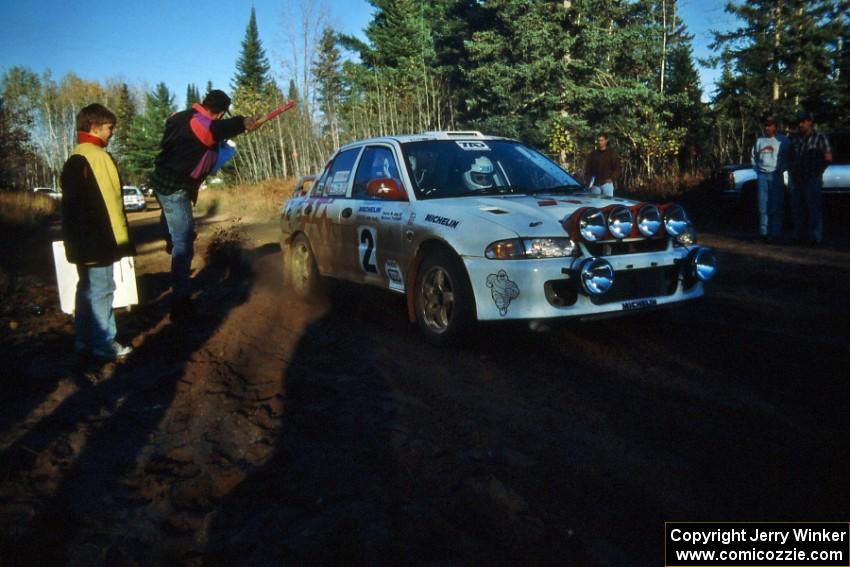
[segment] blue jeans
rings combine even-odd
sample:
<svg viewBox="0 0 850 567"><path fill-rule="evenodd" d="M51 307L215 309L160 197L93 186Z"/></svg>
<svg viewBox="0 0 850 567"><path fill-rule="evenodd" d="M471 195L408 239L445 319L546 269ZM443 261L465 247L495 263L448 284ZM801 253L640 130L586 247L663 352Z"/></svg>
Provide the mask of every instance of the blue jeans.
<svg viewBox="0 0 850 567"><path fill-rule="evenodd" d="M190 297L191 291L190 270L194 252L193 248L194 240L194 224L192 212L192 203L187 191L181 190L170 195L156 194L161 207L167 229L170 235L172 244L171 265L172 301L178 301Z"/></svg>
<svg viewBox="0 0 850 567"><path fill-rule="evenodd" d="M591 193L596 195L600 195L607 197L613 197L614 193L614 184L610 182L608 183L600 184L596 184L591 187Z"/></svg>
<svg viewBox="0 0 850 567"><path fill-rule="evenodd" d="M817 175L806 178L795 178L791 184L790 192L793 224L794 228L794 238L800 241L821 242L823 237L822 198L821 192L822 188L822 175Z"/></svg>
<svg viewBox="0 0 850 567"><path fill-rule="evenodd" d="M112 305L115 288L115 283L113 277L113 265L92 267L77 264L77 270L79 278L76 289L74 325L76 334L75 343L78 348L87 350L96 349L110 350L116 335L116 324Z"/></svg>
<svg viewBox="0 0 850 567"><path fill-rule="evenodd" d="M759 231L762 236L778 237L781 233L784 216L784 184L780 172L764 173L758 172L758 189Z"/></svg>

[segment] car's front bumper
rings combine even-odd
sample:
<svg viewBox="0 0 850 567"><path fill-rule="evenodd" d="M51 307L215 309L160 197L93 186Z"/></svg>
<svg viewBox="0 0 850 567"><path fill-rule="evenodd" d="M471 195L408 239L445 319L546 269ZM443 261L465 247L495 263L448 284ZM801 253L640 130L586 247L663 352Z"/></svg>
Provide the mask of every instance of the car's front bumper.
<svg viewBox="0 0 850 567"><path fill-rule="evenodd" d="M704 284L691 276L688 254L695 247L687 248L681 247L665 251L604 257L614 268L614 283L610 290L602 296L592 297L583 290L577 270L581 259L504 260L500 261L477 257L463 257L476 300L478 320L581 318L630 312L693 299L704 295Z"/></svg>

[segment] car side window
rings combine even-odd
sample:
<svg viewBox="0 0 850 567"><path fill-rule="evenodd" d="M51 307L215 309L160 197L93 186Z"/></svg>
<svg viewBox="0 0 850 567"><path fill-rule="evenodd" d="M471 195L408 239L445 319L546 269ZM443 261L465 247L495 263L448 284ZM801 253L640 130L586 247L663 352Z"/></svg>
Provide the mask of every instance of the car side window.
<svg viewBox="0 0 850 567"><path fill-rule="evenodd" d="M314 183L312 187L309 192L309 196L314 198L322 196L324 189L329 173L330 167L326 167L324 171L318 181Z"/></svg>
<svg viewBox="0 0 850 567"><path fill-rule="evenodd" d="M394 180L401 186L401 182L397 163L390 148L379 146L375 146L366 148L360 161L354 182L352 197L356 199L369 199L366 188L369 182L375 179L382 178L390 178Z"/></svg>
<svg viewBox="0 0 850 567"><path fill-rule="evenodd" d="M322 196L343 197L346 195L353 168L361 148L353 148L342 152L338 154L330 166L322 191Z"/></svg>

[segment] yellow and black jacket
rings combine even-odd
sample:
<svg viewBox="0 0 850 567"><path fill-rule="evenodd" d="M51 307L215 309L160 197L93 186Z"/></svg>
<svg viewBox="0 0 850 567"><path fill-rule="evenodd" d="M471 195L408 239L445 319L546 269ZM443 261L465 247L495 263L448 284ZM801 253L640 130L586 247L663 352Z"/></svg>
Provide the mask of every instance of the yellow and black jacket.
<svg viewBox="0 0 850 567"><path fill-rule="evenodd" d="M76 147L64 166L60 180L63 192L62 205L62 225L67 260L72 263L87 265L108 265L125 256L135 255L135 250L129 238L127 218L123 208L122 187L117 168L112 156L96 143L82 140Z"/></svg>

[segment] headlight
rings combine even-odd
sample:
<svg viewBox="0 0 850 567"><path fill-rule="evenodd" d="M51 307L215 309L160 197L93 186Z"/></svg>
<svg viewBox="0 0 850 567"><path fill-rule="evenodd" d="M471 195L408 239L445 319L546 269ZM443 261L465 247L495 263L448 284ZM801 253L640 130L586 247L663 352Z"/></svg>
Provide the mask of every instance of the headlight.
<svg viewBox="0 0 850 567"><path fill-rule="evenodd" d="M603 213L599 209L591 208L587 208L581 215L579 222L579 231L582 237L589 242L595 242L603 238L607 230L606 225L606 221Z"/></svg>
<svg viewBox="0 0 850 567"><path fill-rule="evenodd" d="M586 293L592 296L599 296L604 294L613 286L614 276L614 269L607 260L595 258L589 258L580 263L579 275L582 286Z"/></svg>
<svg viewBox="0 0 850 567"><path fill-rule="evenodd" d="M485 257L498 260L509 259L529 259L570 257L575 254L576 250L575 244L571 239L562 237L553 237L549 238L533 238L513 239L494 242L485 249Z"/></svg>
<svg viewBox="0 0 850 567"><path fill-rule="evenodd" d="M637 216L638 230L645 236L650 237L655 236L659 232L661 225L661 216L658 208L653 205L644 205L639 211Z"/></svg>
<svg viewBox="0 0 850 567"><path fill-rule="evenodd" d="M684 233L690 223L684 209L679 205L674 204L669 206L665 209L664 220L665 228L668 234L674 237L678 236Z"/></svg>
<svg viewBox="0 0 850 567"><path fill-rule="evenodd" d="M631 233L633 225L633 219L631 211L626 206L616 206L609 211L608 218L608 229L612 236L618 239L622 239L626 237Z"/></svg>
<svg viewBox="0 0 850 567"><path fill-rule="evenodd" d="M713 278L717 270L717 259L712 249L706 248L699 248L690 253L690 259L692 274L695 278L701 281L707 281Z"/></svg>

